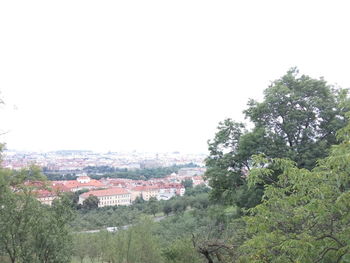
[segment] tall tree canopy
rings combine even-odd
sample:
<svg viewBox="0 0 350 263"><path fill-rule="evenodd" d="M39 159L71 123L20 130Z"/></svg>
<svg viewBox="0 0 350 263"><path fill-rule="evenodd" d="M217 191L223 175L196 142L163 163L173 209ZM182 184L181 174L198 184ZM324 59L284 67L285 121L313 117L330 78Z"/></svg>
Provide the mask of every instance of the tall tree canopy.
<svg viewBox="0 0 350 263"><path fill-rule="evenodd" d="M288 158L296 162L298 168L312 169L315 165L317 160L326 156L331 145L336 144L336 131L346 125L345 113L348 109L347 104L347 90L333 88L323 78L315 79L305 75L300 75L296 68L292 68L283 76L271 84L264 92L264 99L261 103L254 100L248 101L248 107L244 112L245 116L253 123L253 128L247 132L244 124L228 119L220 123L214 138L208 142L210 155L206 160L208 170L206 174L213 189L211 197L215 200L230 203L234 203L242 207L252 207L259 202L263 191L262 184L248 190L245 176L252 166L252 155L263 154L270 158ZM271 182L275 179L276 175L265 179Z"/></svg>
<svg viewBox="0 0 350 263"><path fill-rule="evenodd" d="M257 158L256 168L251 171L248 181L253 184L264 182L264 178L275 172L268 168L272 162L274 167L279 166L280 173L275 183L266 186L263 202L250 210L250 215L245 218L249 238L239 250L242 254L240 262L330 262L350 262L350 179L349 175L350 167L350 135L350 124L339 132L342 143L332 148L330 156L319 161L317 166L312 170L298 168L295 163L289 160L276 158L271 160L264 158Z"/></svg>

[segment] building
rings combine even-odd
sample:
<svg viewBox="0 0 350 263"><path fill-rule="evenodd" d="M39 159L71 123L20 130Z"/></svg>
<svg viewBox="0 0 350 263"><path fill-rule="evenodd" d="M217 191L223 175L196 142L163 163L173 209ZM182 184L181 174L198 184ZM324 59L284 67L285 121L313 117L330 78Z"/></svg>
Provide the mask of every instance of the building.
<svg viewBox="0 0 350 263"><path fill-rule="evenodd" d="M42 189L40 190L36 190L34 193L35 196L38 201L43 204L51 206L53 201L57 198L58 198L58 196L57 192L52 191L48 190L44 190Z"/></svg>
<svg viewBox="0 0 350 263"><path fill-rule="evenodd" d="M159 183L158 186L160 190L159 191L160 194L170 193L171 194L182 196L185 194L185 188L182 184L178 183ZM161 198L158 197L159 201Z"/></svg>
<svg viewBox="0 0 350 263"><path fill-rule="evenodd" d="M84 193L79 196L79 204L83 204L84 200L88 198L90 196L96 196L99 200L99 202L98 207L126 205L130 205L131 203L131 193L127 190L123 188L115 187L116 188L112 188L101 190L95 190Z"/></svg>
<svg viewBox="0 0 350 263"><path fill-rule="evenodd" d="M26 181L25 185L31 188L33 194L37 200L43 204L51 206L53 201L58 198L60 198L60 194L65 192L69 192L69 189L67 188L63 185L55 185L51 183L53 182L47 181Z"/></svg>
<svg viewBox="0 0 350 263"><path fill-rule="evenodd" d="M106 186L101 182L97 180L91 178L84 174L80 176L78 176L76 180L56 181L54 181L54 185L59 185L59 184L63 185L67 188L71 190L69 191L75 192L79 190L87 189L88 190L100 188L105 188Z"/></svg>
<svg viewBox="0 0 350 263"><path fill-rule="evenodd" d="M145 201L149 201L150 198L155 198L158 200L168 200L172 197L176 195L184 196L183 195L185 194L185 189L183 185L178 183L166 183L160 182L153 185L147 185L137 186L131 189L131 193L132 195L131 200L133 201L138 197L142 197Z"/></svg>
<svg viewBox="0 0 350 263"><path fill-rule="evenodd" d="M138 197L142 197L145 201L149 201L150 198L157 198L160 190L158 186L154 186L151 185L147 186L137 186L131 189L131 201L133 201Z"/></svg>
<svg viewBox="0 0 350 263"><path fill-rule="evenodd" d="M191 178L193 182L193 187L200 185L206 185L206 182L205 182L203 177L201 176L194 176Z"/></svg>

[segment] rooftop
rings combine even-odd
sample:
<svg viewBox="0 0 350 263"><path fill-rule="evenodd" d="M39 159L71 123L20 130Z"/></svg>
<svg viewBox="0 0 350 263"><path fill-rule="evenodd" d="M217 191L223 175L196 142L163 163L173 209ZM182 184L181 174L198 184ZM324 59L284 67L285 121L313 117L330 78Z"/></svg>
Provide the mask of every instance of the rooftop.
<svg viewBox="0 0 350 263"><path fill-rule="evenodd" d="M91 195L99 197L104 196L110 196L126 194L131 194L127 190L123 188L116 187L114 188L107 189L101 190L96 190L87 192L82 194L81 196L85 198L89 197Z"/></svg>

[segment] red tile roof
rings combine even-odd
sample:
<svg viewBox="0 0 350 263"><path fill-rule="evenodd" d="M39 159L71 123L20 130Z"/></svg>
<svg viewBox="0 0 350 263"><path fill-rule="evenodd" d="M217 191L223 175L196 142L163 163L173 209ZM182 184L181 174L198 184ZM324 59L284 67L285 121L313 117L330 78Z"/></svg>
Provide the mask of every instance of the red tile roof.
<svg viewBox="0 0 350 263"><path fill-rule="evenodd" d="M71 189L62 184L57 184L53 183L52 185L52 189L56 191L63 192L69 192L70 190Z"/></svg>
<svg viewBox="0 0 350 263"><path fill-rule="evenodd" d="M50 181L29 181L24 183L26 185L34 188L34 192L35 194L44 195L56 195L59 193L64 192L68 192L71 190L62 184L57 183Z"/></svg>
<svg viewBox="0 0 350 263"><path fill-rule="evenodd" d="M104 187L104 184L97 180L92 179L88 182L84 183L79 182L75 180L59 181L55 181L56 184L62 184L66 187L70 189L72 189L82 187Z"/></svg>
<svg viewBox="0 0 350 263"><path fill-rule="evenodd" d="M91 195L99 197L102 196L110 196L126 194L131 194L126 189L120 188L109 188L111 189L98 190L90 191L82 194L81 196L85 198L89 197Z"/></svg>
<svg viewBox="0 0 350 263"><path fill-rule="evenodd" d="M57 193L53 192L54 191L44 190L37 190L32 193L38 198L50 197L54 197L57 196Z"/></svg>
<svg viewBox="0 0 350 263"><path fill-rule="evenodd" d="M133 188L132 187L132 191L144 191L155 190L159 190L159 187L157 186L153 186L149 185L151 186L137 186Z"/></svg>

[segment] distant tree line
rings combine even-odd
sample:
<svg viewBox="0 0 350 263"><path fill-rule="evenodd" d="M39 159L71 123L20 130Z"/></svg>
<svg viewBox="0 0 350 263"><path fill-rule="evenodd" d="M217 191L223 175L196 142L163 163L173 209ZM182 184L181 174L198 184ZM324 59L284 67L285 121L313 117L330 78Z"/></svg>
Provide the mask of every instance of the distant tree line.
<svg viewBox="0 0 350 263"><path fill-rule="evenodd" d="M74 180L77 178L76 173L70 172L69 173L60 171L54 171L48 170L48 169L44 167L43 169L43 173L47 178L47 179L51 181L62 180Z"/></svg>
<svg viewBox="0 0 350 263"><path fill-rule="evenodd" d="M122 178L138 180L146 180L154 178L161 178L166 176L172 173L176 173L182 168L193 168L198 166L192 163L182 165L175 165L168 167L147 168L143 169L134 169L120 168L105 166L89 166L84 168L83 171L89 174L93 179L99 179L103 177L118 178Z"/></svg>
<svg viewBox="0 0 350 263"><path fill-rule="evenodd" d="M192 168L199 167L198 165L191 163L181 165L175 165L168 167L147 168L141 169L132 169L122 168L107 166L89 166L85 167L82 171L69 172L65 171L56 171L50 170L45 167L43 168L43 172L47 178L47 179L52 181L57 180L75 180L78 174L84 172L86 173L94 179L100 179L104 177L117 178L121 178L137 180L148 180L154 178L162 178L172 173L176 173L182 168Z"/></svg>

